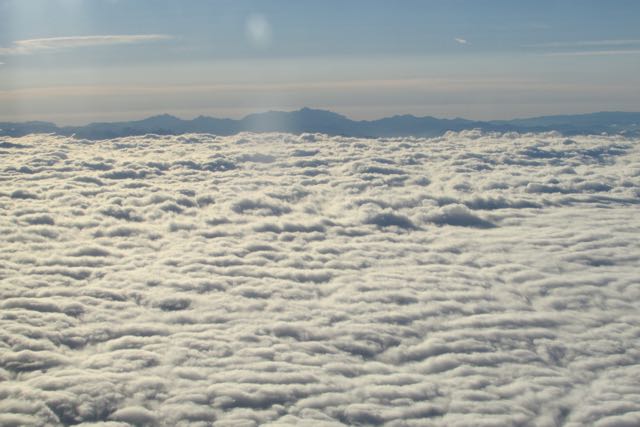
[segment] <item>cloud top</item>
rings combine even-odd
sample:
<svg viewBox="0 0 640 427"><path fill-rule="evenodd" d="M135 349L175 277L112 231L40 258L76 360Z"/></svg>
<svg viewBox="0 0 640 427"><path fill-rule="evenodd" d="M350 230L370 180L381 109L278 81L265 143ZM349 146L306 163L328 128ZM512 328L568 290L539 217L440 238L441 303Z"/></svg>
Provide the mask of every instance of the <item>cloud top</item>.
<svg viewBox="0 0 640 427"><path fill-rule="evenodd" d="M471 130L429 139L415 137L370 139L314 134L246 133L225 137L206 134L148 135L93 141L42 134L1 140L0 166L0 425L247 425L531 426L638 425L640 410L640 287L638 283L640 215L640 139L601 135L565 137L557 133L487 133Z"/></svg>

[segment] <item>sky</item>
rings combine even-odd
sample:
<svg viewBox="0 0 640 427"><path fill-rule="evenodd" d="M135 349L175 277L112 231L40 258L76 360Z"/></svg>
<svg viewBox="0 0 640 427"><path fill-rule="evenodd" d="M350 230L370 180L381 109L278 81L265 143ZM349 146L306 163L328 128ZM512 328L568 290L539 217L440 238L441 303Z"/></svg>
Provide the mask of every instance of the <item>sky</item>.
<svg viewBox="0 0 640 427"><path fill-rule="evenodd" d="M327 109L358 119L371 119L398 114L494 119L613 110L640 111L640 1L547 0L535 1L469 0L434 0L393 2L373 0L333 1L253 1L193 0L186 2L155 0L0 0L0 121L48 120L61 124L80 124L96 121L133 120L164 112L187 118L203 115L235 118L265 110L294 110L304 106Z"/></svg>

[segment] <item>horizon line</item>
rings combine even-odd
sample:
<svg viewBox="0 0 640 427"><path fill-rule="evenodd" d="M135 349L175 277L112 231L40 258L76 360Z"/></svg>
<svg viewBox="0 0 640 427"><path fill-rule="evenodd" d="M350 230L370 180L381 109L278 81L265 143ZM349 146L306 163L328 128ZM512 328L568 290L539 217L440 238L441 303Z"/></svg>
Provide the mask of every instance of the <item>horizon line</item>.
<svg viewBox="0 0 640 427"><path fill-rule="evenodd" d="M460 116L452 117L440 117L432 115L417 116L410 113L398 113L370 119L354 119L347 115L327 109L304 106L299 108L291 110L277 109L266 109L246 114L238 118L213 116L209 115L199 114L190 118L186 118L170 113L161 113L149 115L142 118L126 120L100 121L91 121L83 124L67 125L60 125L54 121L37 119L21 121L8 121L2 120L0 123L25 124L28 123L43 123L52 124L59 128L66 128L83 127L95 124L108 124L138 122L159 117L170 117L178 119L182 121L192 121L199 118L207 118L221 120L242 121L252 116L274 113L291 114L307 110L312 111L330 113L341 116L353 122L372 122L387 119L401 117L411 117L419 119L431 118L439 120L461 120L484 123L497 122L504 122L544 118L549 117L576 116L583 116L606 113L627 114L640 114L640 111L614 110L602 110L579 113L569 113L542 115L536 115L512 118L471 119Z"/></svg>

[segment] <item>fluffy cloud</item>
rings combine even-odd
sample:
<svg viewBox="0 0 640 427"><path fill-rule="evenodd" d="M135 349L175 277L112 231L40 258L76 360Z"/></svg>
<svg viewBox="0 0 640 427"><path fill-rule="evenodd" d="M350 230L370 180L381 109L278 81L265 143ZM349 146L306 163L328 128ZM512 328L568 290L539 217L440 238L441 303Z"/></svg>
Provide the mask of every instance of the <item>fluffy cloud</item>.
<svg viewBox="0 0 640 427"><path fill-rule="evenodd" d="M369 140L318 135L246 134L223 138L210 135L146 136L94 142L44 135L2 140L0 210L0 424L7 425L324 425L634 425L640 412L639 288L637 281L640 186L640 143L619 137L589 136L567 139L557 134L487 134L471 131L430 139L409 138Z"/></svg>

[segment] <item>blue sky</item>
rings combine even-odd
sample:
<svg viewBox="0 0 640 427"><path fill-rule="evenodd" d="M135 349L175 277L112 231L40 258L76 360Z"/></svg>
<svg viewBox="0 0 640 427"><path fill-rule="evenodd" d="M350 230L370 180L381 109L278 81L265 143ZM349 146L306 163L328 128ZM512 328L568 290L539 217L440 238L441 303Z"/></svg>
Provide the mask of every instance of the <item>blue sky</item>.
<svg viewBox="0 0 640 427"><path fill-rule="evenodd" d="M97 120L128 120L166 112L189 118L201 114L230 117L271 109L293 110L304 106L330 109L355 118L374 118L401 113L483 119L608 110L640 110L640 1L545 0L541 1L443 0L403 1L354 1L92 0L0 0L0 120L50 120L59 123L84 123Z"/></svg>

